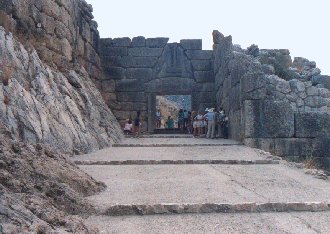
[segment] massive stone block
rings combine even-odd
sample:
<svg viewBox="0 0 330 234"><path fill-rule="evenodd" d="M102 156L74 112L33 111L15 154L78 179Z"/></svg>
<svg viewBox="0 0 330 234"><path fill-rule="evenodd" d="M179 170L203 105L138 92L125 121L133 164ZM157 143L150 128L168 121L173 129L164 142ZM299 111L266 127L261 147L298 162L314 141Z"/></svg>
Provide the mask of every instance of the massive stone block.
<svg viewBox="0 0 330 234"><path fill-rule="evenodd" d="M108 48L104 48L102 52L104 54L102 55L113 56L126 56L128 55L128 51L127 47L106 47Z"/></svg>
<svg viewBox="0 0 330 234"><path fill-rule="evenodd" d="M196 60L208 60L212 59L213 53L213 51L211 50L187 50L186 53L189 59Z"/></svg>
<svg viewBox="0 0 330 234"><path fill-rule="evenodd" d="M208 71L212 70L212 61L210 60L191 60L193 67L195 71Z"/></svg>
<svg viewBox="0 0 330 234"><path fill-rule="evenodd" d="M135 47L133 48L129 48L128 53L130 55L136 57L158 57L162 54L163 50L163 48L153 48L139 47Z"/></svg>
<svg viewBox="0 0 330 234"><path fill-rule="evenodd" d="M138 57L128 56L121 58L124 60L123 65L128 68L150 68L154 67L157 61L157 57Z"/></svg>
<svg viewBox="0 0 330 234"><path fill-rule="evenodd" d="M193 92L192 95L192 102L199 103L214 103L215 101L215 96L214 92Z"/></svg>
<svg viewBox="0 0 330 234"><path fill-rule="evenodd" d="M121 79L125 78L126 74L125 76L125 69L120 67L113 67L111 66L107 67L107 66L103 68L104 72L107 77L107 78L112 79Z"/></svg>
<svg viewBox="0 0 330 234"><path fill-rule="evenodd" d="M127 79L138 79L144 82L147 82L151 80L153 71L151 68L128 68L126 71L126 75Z"/></svg>
<svg viewBox="0 0 330 234"><path fill-rule="evenodd" d="M146 46L150 48L160 48L164 47L167 43L169 39L169 38L160 37L158 38L148 38L146 41Z"/></svg>
<svg viewBox="0 0 330 234"><path fill-rule="evenodd" d="M211 83L195 83L193 86L193 87L192 91L195 92L211 92L215 91L214 83L210 82Z"/></svg>
<svg viewBox="0 0 330 234"><path fill-rule="evenodd" d="M145 37L141 36L137 37L135 37L133 38L131 43L131 47L145 47L146 45L146 41Z"/></svg>
<svg viewBox="0 0 330 234"><path fill-rule="evenodd" d="M313 141L312 139L296 138L277 138L279 139L275 139L275 153L276 155L285 157L286 156L291 156L307 157L312 156L312 147Z"/></svg>
<svg viewBox="0 0 330 234"><path fill-rule="evenodd" d="M245 138L244 140L244 144L247 146L254 148L257 148L271 153L275 153L275 139L273 138Z"/></svg>
<svg viewBox="0 0 330 234"><path fill-rule="evenodd" d="M205 83L214 82L214 75L213 71L195 71L194 74L196 82L201 83Z"/></svg>
<svg viewBox="0 0 330 234"><path fill-rule="evenodd" d="M288 138L293 137L294 133L294 113L291 108L290 103L286 102L279 101L263 100L246 100L244 103L245 134L246 138Z"/></svg>
<svg viewBox="0 0 330 234"><path fill-rule="evenodd" d="M171 94L186 93L188 94L191 93L192 88L195 83L194 80L188 78L172 77L168 77L166 78L161 78L153 80L146 84L146 90L149 92L153 92L161 94L165 94L169 95Z"/></svg>
<svg viewBox="0 0 330 234"><path fill-rule="evenodd" d="M154 69L154 75L152 75L156 78L171 77L178 77L189 78L193 79L193 75L192 66L190 61L187 57L182 48L176 43L170 43L165 46L164 51L162 55L158 60L156 65Z"/></svg>
<svg viewBox="0 0 330 234"><path fill-rule="evenodd" d="M131 43L131 39L127 37L123 37L125 38L116 38L112 40L112 46L117 47L126 47L130 46Z"/></svg>
<svg viewBox="0 0 330 234"><path fill-rule="evenodd" d="M143 92L145 89L144 82L140 80L136 79L125 79L127 80L122 80L116 81L116 91L119 92Z"/></svg>
<svg viewBox="0 0 330 234"><path fill-rule="evenodd" d="M308 112L304 113L296 113L295 116L295 136L297 137L304 138L325 137L330 137L330 113L322 112Z"/></svg>
<svg viewBox="0 0 330 234"><path fill-rule="evenodd" d="M186 50L202 50L202 39L182 39L184 40L180 40L180 43L182 47Z"/></svg>

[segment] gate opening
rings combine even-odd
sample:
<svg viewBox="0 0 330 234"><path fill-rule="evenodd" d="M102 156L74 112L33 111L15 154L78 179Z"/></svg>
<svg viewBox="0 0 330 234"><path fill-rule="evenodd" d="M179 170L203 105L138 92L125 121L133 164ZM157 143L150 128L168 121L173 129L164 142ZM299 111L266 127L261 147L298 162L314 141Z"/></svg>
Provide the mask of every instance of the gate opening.
<svg viewBox="0 0 330 234"><path fill-rule="evenodd" d="M192 95L166 95L162 96L156 96L156 129L172 129L179 128L179 119L180 113L179 115L180 110L184 111L191 112L192 101L191 96Z"/></svg>

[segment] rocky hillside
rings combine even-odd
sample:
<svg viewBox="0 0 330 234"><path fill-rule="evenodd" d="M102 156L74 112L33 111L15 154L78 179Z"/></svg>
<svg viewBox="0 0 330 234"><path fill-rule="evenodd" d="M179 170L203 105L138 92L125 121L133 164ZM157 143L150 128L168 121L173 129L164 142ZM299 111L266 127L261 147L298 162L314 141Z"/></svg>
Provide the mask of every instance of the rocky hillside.
<svg viewBox="0 0 330 234"><path fill-rule="evenodd" d="M82 198L102 190L105 186L97 182L81 171L62 154L84 153L106 147L122 138L121 130L114 116L103 100L97 88L98 80L102 75L99 56L97 52L99 37L96 23L92 19L92 7L82 0L1 0L0 5L0 232L11 233L93 233L97 231L85 225L81 216L92 213L94 208Z"/></svg>
<svg viewBox="0 0 330 234"><path fill-rule="evenodd" d="M92 233L98 231L85 225L83 219L77 215L83 214L87 215L93 212L93 207L86 202L83 197L102 190L105 186L101 183L99 183L83 172L74 164L69 161L65 156L53 153L52 150L41 144L33 146L18 142L4 126L0 123L0 225L4 233L64 233L68 232L81 233Z"/></svg>
<svg viewBox="0 0 330 234"><path fill-rule="evenodd" d="M92 8L83 1L63 0L50 0L46 1L36 0L12 1L1 1L0 10L0 22L3 27L0 28L0 119L17 138L30 144L43 143L61 152L72 153L90 152L107 146L121 138L121 132L116 120L104 102L95 85L102 74L100 68L100 60L97 53L99 36L96 28L97 24L92 19Z"/></svg>

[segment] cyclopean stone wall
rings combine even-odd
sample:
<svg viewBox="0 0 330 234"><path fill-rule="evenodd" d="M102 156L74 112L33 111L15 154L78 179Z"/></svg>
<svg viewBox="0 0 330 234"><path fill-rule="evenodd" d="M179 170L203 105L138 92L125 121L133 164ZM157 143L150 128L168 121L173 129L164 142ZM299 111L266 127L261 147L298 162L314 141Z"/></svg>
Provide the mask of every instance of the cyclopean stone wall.
<svg viewBox="0 0 330 234"><path fill-rule="evenodd" d="M149 131L153 130L153 121L156 95L174 95L183 94L192 95L192 110L203 110L207 107L214 106L215 99L214 90L213 55L213 51L202 50L202 40L181 40L180 43L168 43L168 38L152 38L136 37L131 40L130 38L101 39L100 48L100 53L102 57L102 63L105 76L102 81L102 94L108 105L113 111L118 120L122 123L129 117L134 117L136 111L141 110L144 121L144 130L149 125Z"/></svg>
<svg viewBox="0 0 330 234"><path fill-rule="evenodd" d="M253 45L245 50L236 45L233 45L231 36L225 37L217 31L213 31L214 43L216 100L218 107L223 107L230 117L230 137L242 141L249 146L266 150L280 156L298 158L315 157L325 166L330 167L330 92L327 85L329 81L328 76L322 76L315 63L302 58L297 58L292 62L289 50L260 50L257 46Z"/></svg>

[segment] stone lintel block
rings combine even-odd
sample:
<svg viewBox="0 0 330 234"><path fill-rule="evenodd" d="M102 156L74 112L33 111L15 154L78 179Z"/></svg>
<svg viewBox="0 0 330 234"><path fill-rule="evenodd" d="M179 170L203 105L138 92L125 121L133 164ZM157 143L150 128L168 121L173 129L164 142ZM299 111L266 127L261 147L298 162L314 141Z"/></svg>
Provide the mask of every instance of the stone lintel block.
<svg viewBox="0 0 330 234"><path fill-rule="evenodd" d="M307 157L312 156L312 151L313 139L303 138L279 138L275 139L275 155L285 157L292 157L292 156L304 158Z"/></svg>
<svg viewBox="0 0 330 234"><path fill-rule="evenodd" d="M247 146L254 148L260 149L274 154L275 152L275 138L245 138L244 140L244 144Z"/></svg>
<svg viewBox="0 0 330 234"><path fill-rule="evenodd" d="M145 89L144 82L140 80L136 79L127 79L125 80L120 80L116 81L116 92L143 92Z"/></svg>
<svg viewBox="0 0 330 234"><path fill-rule="evenodd" d="M132 40L131 47L145 47L146 45L146 41L145 37L141 36L137 36L139 37L134 37Z"/></svg>
<svg viewBox="0 0 330 234"><path fill-rule="evenodd" d="M101 52L102 55L105 56L126 56L128 55L128 51L127 47L106 47L108 48L103 48L103 50Z"/></svg>
<svg viewBox="0 0 330 234"><path fill-rule="evenodd" d="M102 88L102 92L115 92L115 81L113 80L102 80L102 85L101 83Z"/></svg>
<svg viewBox="0 0 330 234"><path fill-rule="evenodd" d="M164 78L154 79L152 80L146 84L146 90L149 92L153 92L163 94L163 93L168 95L180 93L185 93L190 94L193 86L195 84L194 80L190 79L191 78L171 77L166 77L168 78Z"/></svg>
<svg viewBox="0 0 330 234"><path fill-rule="evenodd" d="M120 102L146 102L146 96L144 92L118 92L117 95L117 100Z"/></svg>
<svg viewBox="0 0 330 234"><path fill-rule="evenodd" d="M122 37L124 38L114 38L112 41L112 46L117 47L129 47L131 44L131 39L127 37Z"/></svg>
<svg viewBox="0 0 330 234"><path fill-rule="evenodd" d="M107 77L107 78L112 79L124 79L125 77L125 69L120 67L116 67L110 66L109 67L105 67L103 68L104 72Z"/></svg>
<svg viewBox="0 0 330 234"><path fill-rule="evenodd" d="M192 65L195 71L209 71L213 70L212 67L212 61L210 60L191 60Z"/></svg>
<svg viewBox="0 0 330 234"><path fill-rule="evenodd" d="M214 82L214 72L212 71L195 71L194 73L195 81L199 83L207 83Z"/></svg>
<svg viewBox="0 0 330 234"><path fill-rule="evenodd" d="M129 48L128 53L128 54L135 57L157 57L161 56L162 52L163 52L163 48L155 48L137 47L133 47L135 48Z"/></svg>
<svg viewBox="0 0 330 234"><path fill-rule="evenodd" d="M152 77L153 71L151 68L127 68L126 74L126 78L129 79L137 79L141 80L145 82L150 81Z"/></svg>
<svg viewBox="0 0 330 234"><path fill-rule="evenodd" d="M150 38L146 39L146 46L150 48L162 48L168 43L169 39L170 38L161 37L157 37L159 38Z"/></svg>
<svg viewBox="0 0 330 234"><path fill-rule="evenodd" d="M244 109L245 129L245 138L290 138L294 136L294 113L289 102L282 101L264 100L245 100L244 103Z"/></svg>
<svg viewBox="0 0 330 234"><path fill-rule="evenodd" d="M193 86L193 92L214 92L215 90L214 83L212 82L208 82L210 83L195 83Z"/></svg>
<svg viewBox="0 0 330 234"><path fill-rule="evenodd" d="M192 60L211 60L213 55L213 51L211 50L187 50L186 53L188 58Z"/></svg>
<svg viewBox="0 0 330 234"><path fill-rule="evenodd" d="M312 137L310 138L319 137L330 137L330 113L324 112L306 112L304 113L295 113L295 137L302 138L307 138Z"/></svg>
<svg viewBox="0 0 330 234"><path fill-rule="evenodd" d="M180 43L182 47L186 50L202 50L202 39L182 39L184 40L180 40Z"/></svg>

